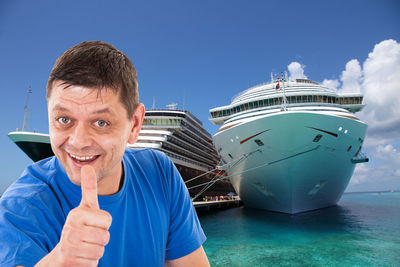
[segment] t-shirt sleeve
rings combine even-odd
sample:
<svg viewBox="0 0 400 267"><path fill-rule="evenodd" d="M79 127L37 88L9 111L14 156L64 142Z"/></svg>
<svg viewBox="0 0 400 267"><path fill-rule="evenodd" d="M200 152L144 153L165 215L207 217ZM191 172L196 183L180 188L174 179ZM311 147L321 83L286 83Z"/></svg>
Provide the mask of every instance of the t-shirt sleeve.
<svg viewBox="0 0 400 267"><path fill-rule="evenodd" d="M49 244L53 243L57 240L49 240L48 232L52 232L54 230L46 223L48 220L45 213L25 199L12 197L14 198L2 198L0 204L0 266L14 266L18 265L29 266L33 266L50 251Z"/></svg>
<svg viewBox="0 0 400 267"><path fill-rule="evenodd" d="M170 172L171 185L170 200L170 229L168 239L166 255L166 260L178 259L191 253L200 247L205 242L206 238L202 229L188 191L178 171L172 162L170 160L168 168Z"/></svg>

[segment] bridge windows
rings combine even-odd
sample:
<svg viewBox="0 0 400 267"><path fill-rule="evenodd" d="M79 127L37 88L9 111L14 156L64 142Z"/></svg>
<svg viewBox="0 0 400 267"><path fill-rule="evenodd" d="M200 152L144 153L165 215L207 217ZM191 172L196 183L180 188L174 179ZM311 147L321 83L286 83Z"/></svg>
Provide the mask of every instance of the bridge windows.
<svg viewBox="0 0 400 267"><path fill-rule="evenodd" d="M298 95L294 96L287 96L288 104L303 103L320 103L339 104L343 105L356 104L362 104L363 96L339 97L324 95ZM251 109L273 106L281 105L283 101L283 97L277 97L275 98L271 98L260 100L258 100L238 105L228 109L211 112L212 118L223 117L227 116Z"/></svg>

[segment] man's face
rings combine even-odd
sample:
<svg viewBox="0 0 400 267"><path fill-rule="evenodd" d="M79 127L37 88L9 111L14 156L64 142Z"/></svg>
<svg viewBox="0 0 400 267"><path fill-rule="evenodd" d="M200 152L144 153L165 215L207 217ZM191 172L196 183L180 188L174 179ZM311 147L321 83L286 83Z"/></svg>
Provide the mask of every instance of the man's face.
<svg viewBox="0 0 400 267"><path fill-rule="evenodd" d="M80 185L80 175L81 167L88 164L93 166L96 172L98 180L98 189L100 194L111 194L118 190L119 183L122 172L122 159L127 142L134 143L139 133L144 113L144 107L140 103L132 118L128 118L126 110L120 101L119 96L110 89L103 89L99 95L98 90L79 86L71 86L67 88L60 82L55 82L48 101L49 130L52 149L64 168L69 178L75 184Z"/></svg>

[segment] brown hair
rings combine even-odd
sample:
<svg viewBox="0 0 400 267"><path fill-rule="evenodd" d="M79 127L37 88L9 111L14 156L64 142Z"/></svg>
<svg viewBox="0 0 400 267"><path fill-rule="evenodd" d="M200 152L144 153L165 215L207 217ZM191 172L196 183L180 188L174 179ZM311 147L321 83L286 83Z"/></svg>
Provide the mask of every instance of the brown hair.
<svg viewBox="0 0 400 267"><path fill-rule="evenodd" d="M50 97L54 81L62 81L66 84L66 88L70 86L82 86L99 90L99 95L102 89L109 88L119 94L121 103L126 107L128 118L132 117L138 103L138 87L136 70L128 57L112 45L101 41L86 41L74 46L63 53L57 60L50 74L47 85L47 100Z"/></svg>

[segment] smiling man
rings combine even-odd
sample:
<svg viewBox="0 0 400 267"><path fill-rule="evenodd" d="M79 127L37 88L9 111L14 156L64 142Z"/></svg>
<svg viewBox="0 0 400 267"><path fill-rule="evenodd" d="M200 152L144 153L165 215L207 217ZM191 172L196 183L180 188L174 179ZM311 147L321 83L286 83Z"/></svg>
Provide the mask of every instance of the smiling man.
<svg viewBox="0 0 400 267"><path fill-rule="evenodd" d="M57 61L50 75L47 87L47 100L51 145L55 156L29 166L22 175L3 195L0 201L0 266L159 266L210 266L202 246L205 238L185 185L173 164L165 155L157 151L126 149L127 143L136 143L144 115L144 107L138 100L136 71L128 57L111 45L103 42L94 41L80 43L66 51Z"/></svg>

